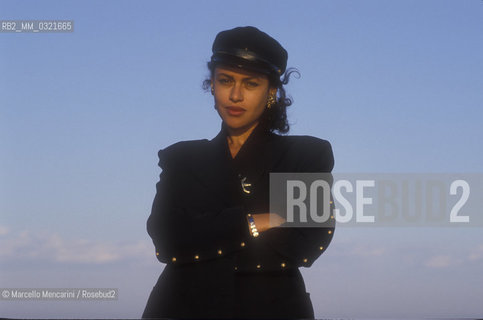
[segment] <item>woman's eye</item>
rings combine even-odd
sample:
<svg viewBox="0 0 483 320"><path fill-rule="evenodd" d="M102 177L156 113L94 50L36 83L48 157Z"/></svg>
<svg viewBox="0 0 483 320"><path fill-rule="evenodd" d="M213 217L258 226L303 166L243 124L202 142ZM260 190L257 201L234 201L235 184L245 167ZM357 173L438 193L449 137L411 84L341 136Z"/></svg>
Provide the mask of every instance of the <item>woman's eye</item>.
<svg viewBox="0 0 483 320"><path fill-rule="evenodd" d="M227 84L231 81L229 79L221 78L223 79L219 79L218 82L221 84Z"/></svg>
<svg viewBox="0 0 483 320"><path fill-rule="evenodd" d="M257 87L258 85L258 83L250 81L248 83L247 81L247 86L250 87Z"/></svg>

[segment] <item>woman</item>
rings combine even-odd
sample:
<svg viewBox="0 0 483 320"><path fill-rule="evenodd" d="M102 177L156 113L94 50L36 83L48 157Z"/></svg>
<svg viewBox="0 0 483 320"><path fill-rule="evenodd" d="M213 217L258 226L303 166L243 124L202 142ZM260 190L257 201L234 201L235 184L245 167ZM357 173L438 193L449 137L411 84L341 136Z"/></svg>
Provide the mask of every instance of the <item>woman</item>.
<svg viewBox="0 0 483 320"><path fill-rule="evenodd" d="M331 146L327 141L309 136L281 136L272 131L288 132L286 109L291 103L285 96L283 85L288 82L290 70L286 72L287 52L276 40L254 27L241 27L218 33L213 45L213 55L208 65L211 76L205 83L214 96L215 107L222 120L221 130L213 140L180 141L158 152L162 170L151 214L147 223L148 232L154 243L158 260L166 265L151 293L142 318L188 318L291 319L314 318L312 303L299 270L301 266L310 267L327 247L333 236L334 225L331 219L330 228L281 228L286 221L278 213L269 213L269 172L331 172L334 162Z"/></svg>

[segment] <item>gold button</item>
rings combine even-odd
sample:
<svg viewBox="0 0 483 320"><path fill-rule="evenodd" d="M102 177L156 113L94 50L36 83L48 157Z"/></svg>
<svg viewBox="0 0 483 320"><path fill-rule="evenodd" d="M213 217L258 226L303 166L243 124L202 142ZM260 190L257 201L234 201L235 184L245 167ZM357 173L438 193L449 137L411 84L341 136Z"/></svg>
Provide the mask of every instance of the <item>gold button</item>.
<svg viewBox="0 0 483 320"><path fill-rule="evenodd" d="M175 262L176 261L176 257L172 257L172 262Z"/></svg>
<svg viewBox="0 0 483 320"><path fill-rule="evenodd" d="M333 204L333 201L330 201L330 204Z"/></svg>
<svg viewBox="0 0 483 320"><path fill-rule="evenodd" d="M329 229L328 234L332 234L332 231L330 230Z"/></svg>
<svg viewBox="0 0 483 320"><path fill-rule="evenodd" d="M332 214L330 218L333 219L334 219L334 216Z"/></svg>
<svg viewBox="0 0 483 320"><path fill-rule="evenodd" d="M222 250L220 248L218 251L219 256L220 255L222 254Z"/></svg>
<svg viewBox="0 0 483 320"><path fill-rule="evenodd" d="M304 258L303 261L305 263L307 263L308 259L306 258Z"/></svg>
<svg viewBox="0 0 483 320"><path fill-rule="evenodd" d="M321 246L319 248L320 250L324 250L322 249L325 247Z"/></svg>
<svg viewBox="0 0 483 320"><path fill-rule="evenodd" d="M245 245L245 243L243 242L241 242L241 247L244 247Z"/></svg>
<svg viewBox="0 0 483 320"><path fill-rule="evenodd" d="M238 267L236 266L235 265L234 270L238 270Z"/></svg>
<svg viewBox="0 0 483 320"><path fill-rule="evenodd" d="M283 269L286 265L283 261L281 264L281 265Z"/></svg>
<svg viewBox="0 0 483 320"><path fill-rule="evenodd" d="M259 263L256 267L258 268L256 269L260 269L261 267L261 265Z"/></svg>
<svg viewBox="0 0 483 320"><path fill-rule="evenodd" d="M156 252L156 256L159 256L159 252Z"/></svg>
<svg viewBox="0 0 483 320"><path fill-rule="evenodd" d="M200 259L199 258L199 255L195 255L194 258L196 260Z"/></svg>

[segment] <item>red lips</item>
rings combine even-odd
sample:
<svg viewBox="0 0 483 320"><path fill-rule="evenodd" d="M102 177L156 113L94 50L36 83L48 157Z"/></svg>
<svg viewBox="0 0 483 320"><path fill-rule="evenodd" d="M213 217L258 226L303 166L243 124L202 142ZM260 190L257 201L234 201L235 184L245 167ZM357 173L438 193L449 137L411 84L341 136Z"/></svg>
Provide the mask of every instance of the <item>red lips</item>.
<svg viewBox="0 0 483 320"><path fill-rule="evenodd" d="M227 109L235 111L244 111L246 110L240 107L230 106L231 107L226 107Z"/></svg>
<svg viewBox="0 0 483 320"><path fill-rule="evenodd" d="M240 107L226 107L226 109L229 115L234 116L239 116L243 114L246 110Z"/></svg>

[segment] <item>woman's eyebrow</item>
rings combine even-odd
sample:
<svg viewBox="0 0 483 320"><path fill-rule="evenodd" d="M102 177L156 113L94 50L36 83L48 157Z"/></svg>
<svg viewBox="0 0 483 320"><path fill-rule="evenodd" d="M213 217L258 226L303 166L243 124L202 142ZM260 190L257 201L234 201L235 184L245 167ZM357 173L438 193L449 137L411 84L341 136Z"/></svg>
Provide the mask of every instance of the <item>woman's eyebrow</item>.
<svg viewBox="0 0 483 320"><path fill-rule="evenodd" d="M243 80L252 80L250 79L258 80L262 77L255 75L253 76L244 77ZM216 76L225 76L229 78L233 79L234 77L228 74L221 72L216 74L218 75Z"/></svg>
<svg viewBox="0 0 483 320"><path fill-rule="evenodd" d="M233 78L233 77L225 73L220 72L220 73L215 74L218 76L223 76L231 78Z"/></svg>

